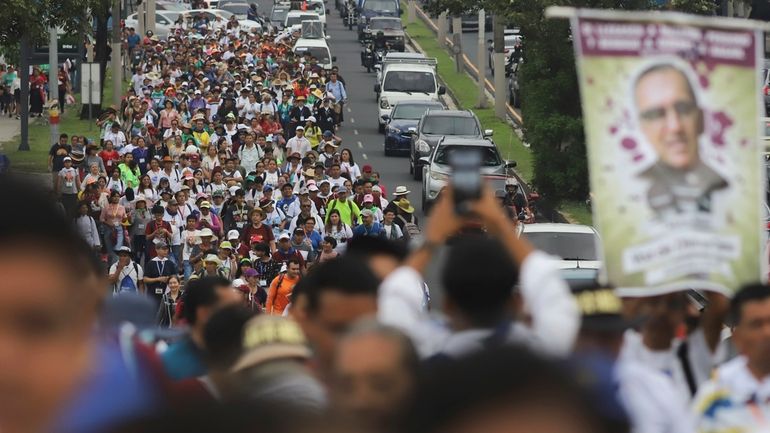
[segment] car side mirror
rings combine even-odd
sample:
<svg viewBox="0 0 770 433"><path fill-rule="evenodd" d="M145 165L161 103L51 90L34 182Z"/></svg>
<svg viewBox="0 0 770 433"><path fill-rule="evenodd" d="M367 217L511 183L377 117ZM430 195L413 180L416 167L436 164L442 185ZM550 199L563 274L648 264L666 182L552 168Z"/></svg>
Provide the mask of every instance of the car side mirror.
<svg viewBox="0 0 770 433"><path fill-rule="evenodd" d="M407 130L408 133L412 135L416 135L417 133L417 128L415 127L409 127Z"/></svg>
<svg viewBox="0 0 770 433"><path fill-rule="evenodd" d="M391 120L389 115L388 114L384 114L380 117L384 120L382 121L389 122Z"/></svg>
<svg viewBox="0 0 770 433"><path fill-rule="evenodd" d="M375 84L374 86L374 90L376 93L380 93L381 91L381 85L379 84Z"/></svg>
<svg viewBox="0 0 770 433"><path fill-rule="evenodd" d="M428 157L423 157L419 158L418 162L420 166L428 166L430 163L430 158Z"/></svg>
<svg viewBox="0 0 770 433"><path fill-rule="evenodd" d="M517 166L517 162L513 160L509 160L508 162L507 160L505 164L506 168L511 168L511 169L516 167Z"/></svg>
<svg viewBox="0 0 770 433"><path fill-rule="evenodd" d="M439 86L438 89L438 95L444 95L446 92L446 88L443 86Z"/></svg>
<svg viewBox="0 0 770 433"><path fill-rule="evenodd" d="M336 56L332 56L332 62L336 62L337 60Z"/></svg>
<svg viewBox="0 0 770 433"><path fill-rule="evenodd" d="M491 137L493 135L494 131L491 129L485 129L483 132L483 136L486 137Z"/></svg>
<svg viewBox="0 0 770 433"><path fill-rule="evenodd" d="M399 15L403 15L404 14L404 10L403 9L399 9Z"/></svg>
<svg viewBox="0 0 770 433"><path fill-rule="evenodd" d="M380 64L376 64L374 67L375 69L379 71L380 69L381 71L381 66Z"/></svg>

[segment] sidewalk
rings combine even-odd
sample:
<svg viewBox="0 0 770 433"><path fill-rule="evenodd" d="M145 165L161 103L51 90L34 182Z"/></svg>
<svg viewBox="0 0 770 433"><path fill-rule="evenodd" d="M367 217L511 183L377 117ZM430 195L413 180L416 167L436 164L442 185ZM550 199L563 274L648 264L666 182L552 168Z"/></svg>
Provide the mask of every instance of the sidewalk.
<svg viewBox="0 0 770 433"><path fill-rule="evenodd" d="M13 118L9 118L6 116L0 116L0 143L7 142L11 140L20 135L21 125L21 120Z"/></svg>

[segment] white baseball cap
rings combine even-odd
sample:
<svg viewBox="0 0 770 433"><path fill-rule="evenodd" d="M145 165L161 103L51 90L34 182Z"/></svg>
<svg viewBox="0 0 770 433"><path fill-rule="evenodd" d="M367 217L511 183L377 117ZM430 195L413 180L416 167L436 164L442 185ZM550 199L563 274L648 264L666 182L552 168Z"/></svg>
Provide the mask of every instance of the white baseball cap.
<svg viewBox="0 0 770 433"><path fill-rule="evenodd" d="M228 240L233 239L239 239L240 237L240 232L239 234L238 230L230 230L228 233L227 238Z"/></svg>

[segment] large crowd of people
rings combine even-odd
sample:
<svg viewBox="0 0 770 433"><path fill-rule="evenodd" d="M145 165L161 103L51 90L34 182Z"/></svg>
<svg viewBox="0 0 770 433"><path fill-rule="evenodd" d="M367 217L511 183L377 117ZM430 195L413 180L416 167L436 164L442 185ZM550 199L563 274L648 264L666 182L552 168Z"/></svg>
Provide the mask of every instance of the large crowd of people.
<svg viewBox="0 0 770 433"><path fill-rule="evenodd" d="M640 298L618 298L612 289L592 284L570 287L562 277L558 261L517 236L516 222L490 189L469 206L471 216L457 215L451 186L441 194L426 221L418 222L405 185L387 185L372 165L359 165L340 137L346 93L342 71L321 69L314 58L291 53L298 32L247 32L232 22L195 19L192 25L177 26L166 40L125 29L134 69L123 102L100 115L98 138L62 135L50 150L51 187L59 200L12 177L0 178L0 201L21 211L0 213L0 432L281 432L553 432L662 433L767 431L770 403L765 381L770 373L770 287L759 285L743 288L730 300L719 294L683 292ZM444 305L432 305L425 274L441 250L445 252L440 272Z"/></svg>

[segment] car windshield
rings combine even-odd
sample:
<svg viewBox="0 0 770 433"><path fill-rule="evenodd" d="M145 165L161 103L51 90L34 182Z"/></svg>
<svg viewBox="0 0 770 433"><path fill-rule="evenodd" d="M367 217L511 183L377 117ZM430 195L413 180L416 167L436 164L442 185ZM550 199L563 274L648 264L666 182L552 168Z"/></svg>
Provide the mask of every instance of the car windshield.
<svg viewBox="0 0 770 433"><path fill-rule="evenodd" d="M429 72L399 71L388 71L385 77L383 85L383 91L388 92L405 92L410 93L414 92L425 93L432 93L436 90L434 77L433 73Z"/></svg>
<svg viewBox="0 0 770 433"><path fill-rule="evenodd" d="M309 8L314 12L315 12L320 15L324 15L325 14L325 10L324 6L322 2L313 2L309 4Z"/></svg>
<svg viewBox="0 0 770 433"><path fill-rule="evenodd" d="M315 14L310 15L302 15L292 16L287 19L286 26L288 27L301 24L302 21L319 21L319 16Z"/></svg>
<svg viewBox="0 0 770 433"><path fill-rule="evenodd" d="M433 162L438 164L449 165L451 154L458 151L472 151L480 153L481 157L481 167L493 167L502 165L502 160L496 148L492 146L471 146L449 145L441 146L437 149Z"/></svg>
<svg viewBox="0 0 770 433"><path fill-rule="evenodd" d="M369 10L383 12L396 12L397 8L396 2L392 0L366 0L363 7L364 9Z"/></svg>
<svg viewBox="0 0 770 433"><path fill-rule="evenodd" d="M425 118L422 128L422 132L426 134L441 135L451 135L478 136L480 133L476 120L472 117L448 116L434 116L432 115Z"/></svg>
<svg viewBox="0 0 770 433"><path fill-rule="evenodd" d="M223 9L236 15L243 15L243 16L247 15L249 8L250 7L246 4L229 4L225 6L223 6Z"/></svg>
<svg viewBox="0 0 770 433"><path fill-rule="evenodd" d="M318 63L325 64L331 61L328 49L324 47L298 47L294 50L297 55L302 56L308 53L313 57L317 59Z"/></svg>
<svg viewBox="0 0 770 433"><path fill-rule="evenodd" d="M397 105L394 109L392 115L392 119L407 119L416 120L420 119L425 112L429 109L436 109L440 110L444 108L439 104L407 104L403 105Z"/></svg>
<svg viewBox="0 0 770 433"><path fill-rule="evenodd" d="M156 7L160 10L167 11L171 11L182 12L187 10L187 8L184 4L172 3L156 3Z"/></svg>
<svg viewBox="0 0 770 433"><path fill-rule="evenodd" d="M274 9L271 14L271 21L278 21L283 22L285 19L289 11L289 9Z"/></svg>
<svg viewBox="0 0 770 433"><path fill-rule="evenodd" d="M370 20L370 28L377 30L398 30L402 29L401 21L397 19L379 19L375 20Z"/></svg>
<svg viewBox="0 0 770 433"><path fill-rule="evenodd" d="M533 232L523 234L533 245L536 249L541 250L548 254L554 255L560 257L564 260L598 260L597 256L595 235L591 233L571 233L549 232Z"/></svg>

